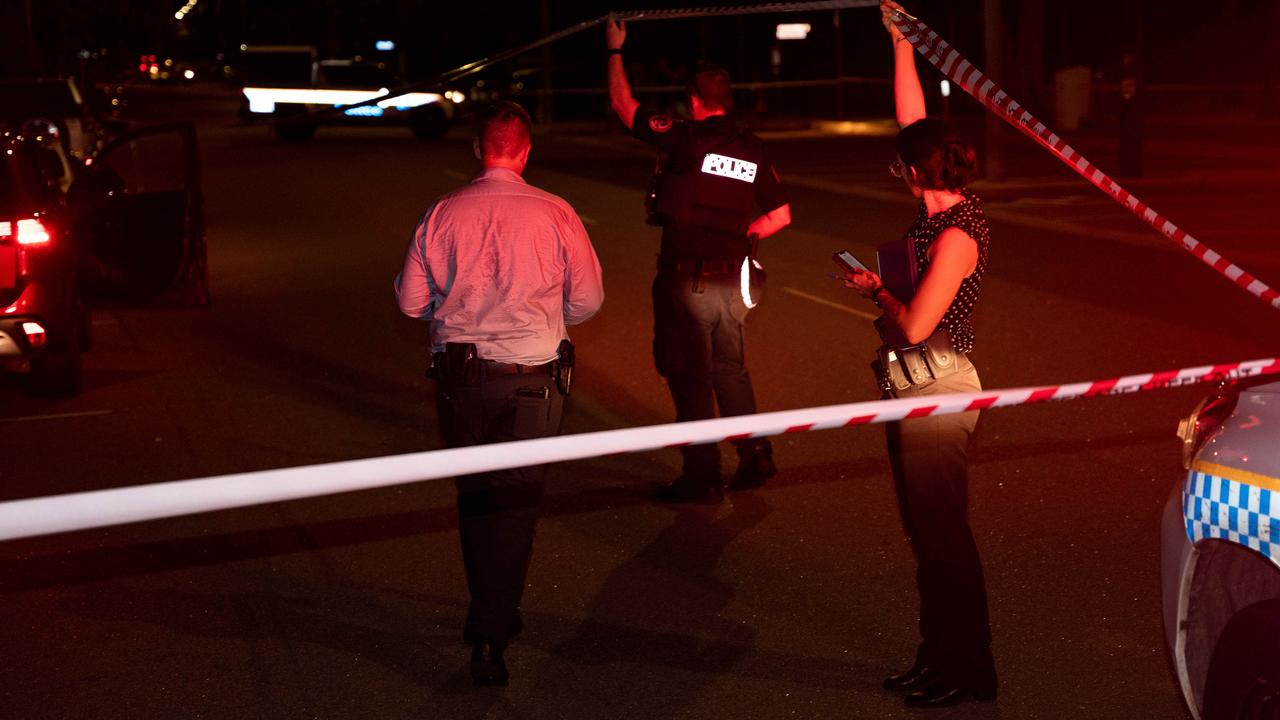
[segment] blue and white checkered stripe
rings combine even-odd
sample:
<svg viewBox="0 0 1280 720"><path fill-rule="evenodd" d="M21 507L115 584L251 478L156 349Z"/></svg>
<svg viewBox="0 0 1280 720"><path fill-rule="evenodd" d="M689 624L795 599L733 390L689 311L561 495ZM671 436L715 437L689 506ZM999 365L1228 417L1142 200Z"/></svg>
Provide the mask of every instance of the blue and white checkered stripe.
<svg viewBox="0 0 1280 720"><path fill-rule="evenodd" d="M1280 493L1207 473L1193 471L1184 487L1183 509L1188 537L1194 542L1208 538L1224 539L1256 550L1280 565Z"/></svg>

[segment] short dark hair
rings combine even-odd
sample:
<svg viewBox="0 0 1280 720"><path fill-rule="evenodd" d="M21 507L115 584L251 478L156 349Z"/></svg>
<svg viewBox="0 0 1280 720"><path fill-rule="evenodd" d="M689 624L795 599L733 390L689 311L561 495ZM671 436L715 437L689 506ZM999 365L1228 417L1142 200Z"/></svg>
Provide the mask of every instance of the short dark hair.
<svg viewBox="0 0 1280 720"><path fill-rule="evenodd" d="M977 176L976 154L971 144L961 138L949 124L939 119L923 118L901 129L897 136L896 143L898 154L904 164L915 170L915 182L920 188L954 190L962 188Z"/></svg>
<svg viewBox="0 0 1280 720"><path fill-rule="evenodd" d="M485 107L477 113L476 137L479 141L482 157L515 157L531 143L531 121L529 113L519 104L509 101L499 101Z"/></svg>
<svg viewBox="0 0 1280 720"><path fill-rule="evenodd" d="M733 96L729 73L721 66L710 64L702 64L697 67L687 86L688 93L692 96L697 97L707 110L729 112L733 106Z"/></svg>

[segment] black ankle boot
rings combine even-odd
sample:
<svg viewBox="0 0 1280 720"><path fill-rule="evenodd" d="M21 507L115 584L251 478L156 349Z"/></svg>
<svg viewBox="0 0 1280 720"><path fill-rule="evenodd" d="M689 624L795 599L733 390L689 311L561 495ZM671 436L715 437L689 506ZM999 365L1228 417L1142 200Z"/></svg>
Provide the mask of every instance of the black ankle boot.
<svg viewBox="0 0 1280 720"><path fill-rule="evenodd" d="M729 484L729 490L734 491L748 490L762 487L768 479L776 475L777 470L772 458L771 444L766 443L757 446L753 451L745 455L740 455L738 468Z"/></svg>
<svg viewBox="0 0 1280 720"><path fill-rule="evenodd" d="M473 643L470 664L470 672L475 686L508 686L509 676L503 657L503 648L492 645L485 641Z"/></svg>
<svg viewBox="0 0 1280 720"><path fill-rule="evenodd" d="M931 670L928 666L918 660L912 667L900 673L890 676L883 681L883 687L888 690L914 690L926 686L935 678L936 672Z"/></svg>

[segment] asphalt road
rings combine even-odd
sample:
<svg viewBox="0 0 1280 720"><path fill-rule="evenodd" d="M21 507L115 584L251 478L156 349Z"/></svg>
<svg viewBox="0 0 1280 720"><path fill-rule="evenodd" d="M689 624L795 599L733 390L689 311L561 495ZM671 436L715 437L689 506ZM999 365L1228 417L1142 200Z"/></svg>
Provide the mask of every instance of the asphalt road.
<svg viewBox="0 0 1280 720"><path fill-rule="evenodd" d="M899 525L878 427L790 435L775 443L781 474L761 491L734 495L720 507L670 508L651 503L650 487L678 472L674 450L589 460L553 466L524 604L527 629L509 653L513 684L500 690L471 688L459 629L467 601L447 480L0 544L0 716L18 718L743 718L911 718L878 680L909 662L915 645L914 565ZM60 401L30 397L10 383L0 386L1 498L8 499L439 448L421 326L397 314L391 286L416 219L432 198L462 184L476 169L465 134L423 145L402 129L323 129L309 144L279 145L260 128L234 128L227 116L201 126L213 306L210 310L146 309L98 311L83 396ZM1175 429L1203 387L985 412L972 450L971 515L986 568L1001 689L999 702L917 714L950 718L1182 717L1184 712L1163 648L1158 577L1158 511L1181 476ZM976 363L988 388L1054 383L1269 356L1278 350L1275 312L1221 279L1028 146L1013 162L1034 180L982 186L994 216L991 270L979 310ZM890 139L782 133L772 147L792 191L795 225L764 244L770 293L748 320L748 358L762 410L781 410L875 398L866 364L876 343L866 304L826 276L831 252L845 247L864 259L910 224L913 203L883 168L893 156ZM607 298L600 316L573 331L581 362L565 433L666 422L674 411L651 362L648 293L658 232L642 223L640 192L653 157L634 141L589 126L539 135L527 179L568 199L581 213L603 264ZM1138 194L1267 281L1280 284L1280 269L1258 207L1280 178L1244 144L1245 162L1171 142Z"/></svg>

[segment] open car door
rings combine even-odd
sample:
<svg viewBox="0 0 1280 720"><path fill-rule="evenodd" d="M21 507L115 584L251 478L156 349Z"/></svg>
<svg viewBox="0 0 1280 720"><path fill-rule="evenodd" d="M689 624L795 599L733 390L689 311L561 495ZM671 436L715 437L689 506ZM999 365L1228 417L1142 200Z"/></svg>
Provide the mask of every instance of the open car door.
<svg viewBox="0 0 1280 720"><path fill-rule="evenodd" d="M209 301L202 191L195 129L192 123L172 123L143 128L113 139L88 161L68 194L74 218L80 292L92 306L149 305L207 305Z"/></svg>

